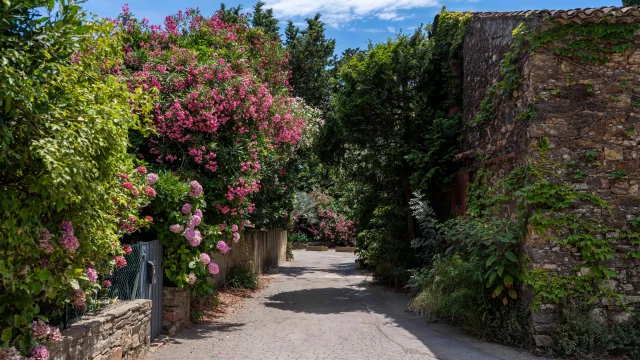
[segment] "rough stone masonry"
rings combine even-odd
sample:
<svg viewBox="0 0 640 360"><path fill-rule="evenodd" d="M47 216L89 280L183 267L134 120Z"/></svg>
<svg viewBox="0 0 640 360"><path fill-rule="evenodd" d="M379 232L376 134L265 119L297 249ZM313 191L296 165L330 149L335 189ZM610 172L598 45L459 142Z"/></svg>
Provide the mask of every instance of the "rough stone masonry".
<svg viewBox="0 0 640 360"><path fill-rule="evenodd" d="M537 145L542 137L551 140L548 155L553 171L561 181L582 192L599 196L611 206L610 212L586 202L581 202L566 211L574 216L598 220L618 229L628 229L632 221L640 216L639 166L640 162L640 112L638 91L640 87L640 33L635 31L632 48L611 56L605 64L584 63L554 55L547 47L521 57L521 68L524 84L505 101L500 101L494 118L479 126L469 126L490 85L500 78L499 64L514 41L512 31L523 22L535 31L543 31L556 24L597 24L603 26L626 23L640 23L640 8L602 8L561 11L528 11L508 13L474 13L467 25L463 51L464 132L461 171L473 181L473 171L481 167L490 168L496 177L504 177L514 169L539 160ZM629 250L639 250L615 230L602 236L616 249L613 258L600 264L617 273L616 277L604 281L602 285L622 295L622 304L632 310L640 306L640 260L628 256ZM523 253L529 256L529 269L542 269L564 275L579 275L583 259L577 249L544 240L530 230L521 245ZM550 303L542 305L532 318L536 345L542 348L551 346L553 339L548 335L553 322L557 317L558 305ZM620 304L606 299L601 299L595 304L592 315L601 321L622 322L630 316ZM535 108L535 118L521 122L517 116L528 106ZM504 216L515 216L512 211Z"/></svg>
<svg viewBox="0 0 640 360"><path fill-rule="evenodd" d="M145 359L150 345L150 328L151 300L137 300L121 302L114 307L100 312L94 316L88 317L72 325L69 329L62 331L63 340L61 344L57 344L50 352L50 359L57 360L65 360L88 359L96 360L109 359L119 359L136 360Z"/></svg>

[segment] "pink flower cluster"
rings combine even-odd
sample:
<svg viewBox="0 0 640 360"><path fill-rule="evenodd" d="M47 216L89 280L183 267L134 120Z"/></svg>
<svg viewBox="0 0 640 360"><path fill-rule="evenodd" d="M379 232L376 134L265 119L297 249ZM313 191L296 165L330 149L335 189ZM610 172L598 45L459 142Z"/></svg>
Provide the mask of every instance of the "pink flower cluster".
<svg viewBox="0 0 640 360"><path fill-rule="evenodd" d="M79 247L79 243L77 239L74 235L74 229L72 223L69 221L63 221L60 226L62 234L61 238L59 241L61 246L67 251L73 253Z"/></svg>
<svg viewBox="0 0 640 360"><path fill-rule="evenodd" d="M54 237L53 236L48 230L49 229L44 228L41 232L39 238L39 246L45 253L50 254L56 249L54 247L50 240Z"/></svg>
<svg viewBox="0 0 640 360"><path fill-rule="evenodd" d="M217 244L216 246L218 250L220 250L222 254L226 254L230 249L229 247L224 241L220 240Z"/></svg>
<svg viewBox="0 0 640 360"><path fill-rule="evenodd" d="M208 269L209 273L215 275L219 273L219 266L215 263L209 263L208 265Z"/></svg>
<svg viewBox="0 0 640 360"><path fill-rule="evenodd" d="M118 270L127 266L127 262L125 258L119 255L114 257L115 265Z"/></svg>
<svg viewBox="0 0 640 360"><path fill-rule="evenodd" d="M63 340L60 332L58 328L50 326L41 320L37 320L32 322L30 331L33 338L38 341L48 341L53 343L57 343Z"/></svg>
<svg viewBox="0 0 640 360"><path fill-rule="evenodd" d="M198 197L202 194L203 190L202 186L196 181L195 180L190 182L190 191L189 196L194 197Z"/></svg>
<svg viewBox="0 0 640 360"><path fill-rule="evenodd" d="M97 271L93 268L86 268L84 272L87 277L88 277L89 281L90 284L94 284L96 281L98 276Z"/></svg>

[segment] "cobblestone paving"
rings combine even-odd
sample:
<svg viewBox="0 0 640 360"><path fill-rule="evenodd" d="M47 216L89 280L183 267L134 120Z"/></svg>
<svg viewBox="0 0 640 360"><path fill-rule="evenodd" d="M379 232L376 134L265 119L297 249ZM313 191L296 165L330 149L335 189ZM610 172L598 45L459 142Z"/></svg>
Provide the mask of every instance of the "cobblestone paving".
<svg viewBox="0 0 640 360"><path fill-rule="evenodd" d="M193 326L177 336L173 343L163 346L149 357L153 360L178 359L277 360L281 359L330 360L386 359L410 360L414 359L463 360L467 359L478 360L501 359L517 360L534 359L531 355L498 345L481 342L468 337L448 325L427 323L415 314L406 312L407 299L405 295L392 292L370 282L370 277L356 268L354 255L344 253L295 251L296 260L272 272L276 279L266 290L256 297L245 301L240 309L218 324Z"/></svg>

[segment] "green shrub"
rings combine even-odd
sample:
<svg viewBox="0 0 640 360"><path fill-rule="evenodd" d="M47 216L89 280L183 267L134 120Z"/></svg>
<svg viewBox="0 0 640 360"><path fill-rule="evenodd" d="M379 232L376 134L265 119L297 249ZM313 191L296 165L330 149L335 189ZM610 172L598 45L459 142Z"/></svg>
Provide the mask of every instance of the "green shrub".
<svg viewBox="0 0 640 360"><path fill-rule="evenodd" d="M245 289L255 290L259 288L260 282L258 275L250 268L247 264L246 266L237 267L233 267L230 271L227 280L227 285L232 288Z"/></svg>
<svg viewBox="0 0 640 360"><path fill-rule="evenodd" d="M436 256L433 261L433 267L425 278L425 273L420 273L423 278L419 281L425 286L412 301L410 305L411 309L432 319L439 317L461 325L466 329L476 334L482 334L485 326L483 319L486 309L483 275L481 263L464 261L460 256L455 255L451 257L444 257Z"/></svg>
<svg viewBox="0 0 640 360"><path fill-rule="evenodd" d="M291 243L308 243L312 241L313 241L313 239L307 235L303 233L294 233L290 235L289 235L287 240Z"/></svg>
<svg viewBox="0 0 640 360"><path fill-rule="evenodd" d="M598 322L591 316L586 307L570 305L564 308L560 320L554 327L551 334L554 340L554 346L552 350L552 355L560 357L576 357L580 359L600 359L606 354L607 342L607 326Z"/></svg>
<svg viewBox="0 0 640 360"><path fill-rule="evenodd" d="M515 346L527 349L531 347L532 335L530 321L531 312L527 304L521 301L517 301L505 306L501 304L495 304L488 309L488 313L486 317L486 324L485 333L482 335L485 339L508 345Z"/></svg>
<svg viewBox="0 0 640 360"><path fill-rule="evenodd" d="M287 242L286 249L286 261L290 261L294 260L294 255L292 251L293 249L290 242Z"/></svg>
<svg viewBox="0 0 640 360"><path fill-rule="evenodd" d="M567 304L564 308L560 319L553 329L551 335L555 341L552 354L558 357L571 357L588 360L602 359L608 356L614 356L632 360L640 360L640 315L634 315L631 319L619 324L600 323L591 316L589 307L585 305Z"/></svg>

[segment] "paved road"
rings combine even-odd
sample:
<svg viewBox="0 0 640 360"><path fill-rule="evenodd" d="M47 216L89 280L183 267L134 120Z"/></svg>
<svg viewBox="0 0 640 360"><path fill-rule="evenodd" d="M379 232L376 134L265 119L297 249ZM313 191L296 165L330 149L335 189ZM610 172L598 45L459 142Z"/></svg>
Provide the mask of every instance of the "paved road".
<svg viewBox="0 0 640 360"><path fill-rule="evenodd" d="M193 326L176 336L174 343L163 346L150 356L151 360L180 359L276 360L283 359L319 360L323 359L340 360L376 359L391 360L433 359L444 360L486 360L503 359L516 360L535 359L531 355L498 345L481 342L468 337L448 325L427 323L415 314L405 312L407 299L404 295L391 292L370 282L370 277L356 269L353 254L329 252L324 253L295 251L295 261L273 271L276 280L260 295L244 302L242 307L219 324Z"/></svg>

